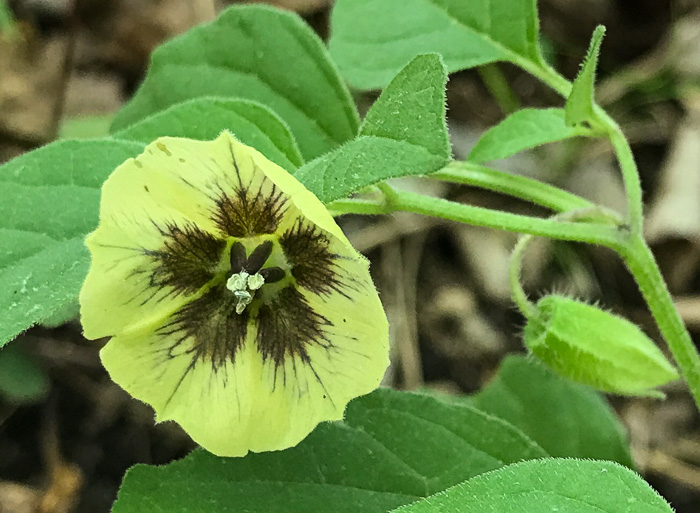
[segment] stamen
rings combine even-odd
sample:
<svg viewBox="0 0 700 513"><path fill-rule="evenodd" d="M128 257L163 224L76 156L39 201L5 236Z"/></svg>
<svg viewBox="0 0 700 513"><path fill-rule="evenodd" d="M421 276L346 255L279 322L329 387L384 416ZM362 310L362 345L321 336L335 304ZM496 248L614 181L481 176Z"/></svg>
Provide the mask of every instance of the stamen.
<svg viewBox="0 0 700 513"><path fill-rule="evenodd" d="M252 251L244 265L243 269L251 275L259 272L272 253L273 245L272 241L268 240L259 245Z"/></svg>
<svg viewBox="0 0 700 513"><path fill-rule="evenodd" d="M252 302L252 295L245 291L238 291L234 293L238 299L235 310L237 314L241 315L249 303Z"/></svg>
<svg viewBox="0 0 700 513"><path fill-rule="evenodd" d="M265 283L274 283L279 281L283 279L286 274L284 270L279 267L272 267L266 268L261 270L259 274L264 278Z"/></svg>
<svg viewBox="0 0 700 513"><path fill-rule="evenodd" d="M230 255L231 273L240 273L243 269L246 262L246 252L245 248L243 244L239 242L235 242L231 248Z"/></svg>
<svg viewBox="0 0 700 513"><path fill-rule="evenodd" d="M268 240L257 246L246 259L245 245L236 241L231 247L230 257L232 274L226 282L226 288L232 292L236 299L236 312L240 315L252 301L256 292L266 283L273 283L279 281L285 277L285 271L278 267L261 269L273 251L273 243Z"/></svg>
<svg viewBox="0 0 700 513"><path fill-rule="evenodd" d="M233 293L237 300L235 309L237 314L241 314L252 301L256 290L260 289L264 285L265 281L262 275L258 273L251 275L245 271L234 274L227 280L226 285L227 289Z"/></svg>
<svg viewBox="0 0 700 513"><path fill-rule="evenodd" d="M247 280L247 284L248 288L252 290L256 290L260 289L265 282L264 277L260 273L256 273L255 275L249 276Z"/></svg>
<svg viewBox="0 0 700 513"><path fill-rule="evenodd" d="M234 274L227 280L226 287L230 290L235 293L241 290L245 290L247 286L248 273L242 270L241 272Z"/></svg>

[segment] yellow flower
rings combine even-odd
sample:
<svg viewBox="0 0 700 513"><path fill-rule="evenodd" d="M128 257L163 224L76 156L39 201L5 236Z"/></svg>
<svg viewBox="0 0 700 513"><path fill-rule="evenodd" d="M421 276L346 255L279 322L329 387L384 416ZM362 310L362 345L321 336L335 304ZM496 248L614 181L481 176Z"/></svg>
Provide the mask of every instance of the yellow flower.
<svg viewBox="0 0 700 513"><path fill-rule="evenodd" d="M164 137L147 146L143 154L119 166L103 185L99 227L86 239L93 261L80 295L82 324L86 338L113 337L101 351L101 359L113 380L137 398L154 406L157 421L176 420L201 446L220 456L240 456L247 453L283 449L297 444L321 421L340 419L349 400L377 388L388 364L388 325L369 273L367 260L355 251L321 202L287 172L225 132L213 142Z"/></svg>

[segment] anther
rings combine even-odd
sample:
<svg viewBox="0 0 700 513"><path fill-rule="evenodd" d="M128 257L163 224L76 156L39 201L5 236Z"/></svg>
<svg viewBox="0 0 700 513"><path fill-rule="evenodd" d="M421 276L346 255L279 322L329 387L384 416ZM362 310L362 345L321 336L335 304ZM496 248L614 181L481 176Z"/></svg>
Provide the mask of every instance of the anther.
<svg viewBox="0 0 700 513"><path fill-rule="evenodd" d="M284 270L279 267L271 267L260 270L259 274L263 277L265 283L274 283L279 281L283 279L286 274Z"/></svg>
<svg viewBox="0 0 700 513"><path fill-rule="evenodd" d="M263 277L258 273L250 276L245 270L232 275L226 282L226 286L233 294L236 299L236 313L241 314L245 309L253 300L255 290L259 289L265 282Z"/></svg>
<svg viewBox="0 0 700 513"><path fill-rule="evenodd" d="M237 314L241 314L245 309L252 301L253 297L251 294L246 291L236 291L234 294L237 299L236 307L235 309Z"/></svg>
<svg viewBox="0 0 700 513"><path fill-rule="evenodd" d="M259 272L272 253L273 244L269 239L259 245L252 251L243 267L245 271L252 275Z"/></svg>
<svg viewBox="0 0 700 513"><path fill-rule="evenodd" d="M236 241L231 247L230 258L232 274L226 282L226 288L231 291L236 299L236 312L240 315L253 300L256 291L260 289L265 283L273 283L282 280L285 276L285 271L278 267L262 268L272 253L273 243L268 240L257 246L246 259L245 245Z"/></svg>
<svg viewBox="0 0 700 513"><path fill-rule="evenodd" d="M246 252L245 248L243 244L239 242L235 242L231 247L230 256L231 272L235 274L241 272L246 262Z"/></svg>
<svg viewBox="0 0 700 513"><path fill-rule="evenodd" d="M233 274L227 281L226 286L229 290L235 293L239 291L245 290L247 287L247 282L249 275L245 271L241 271L241 272Z"/></svg>
<svg viewBox="0 0 700 513"><path fill-rule="evenodd" d="M257 274L252 275L247 278L247 285L248 289L253 290L259 290L266 281L260 273L255 273Z"/></svg>

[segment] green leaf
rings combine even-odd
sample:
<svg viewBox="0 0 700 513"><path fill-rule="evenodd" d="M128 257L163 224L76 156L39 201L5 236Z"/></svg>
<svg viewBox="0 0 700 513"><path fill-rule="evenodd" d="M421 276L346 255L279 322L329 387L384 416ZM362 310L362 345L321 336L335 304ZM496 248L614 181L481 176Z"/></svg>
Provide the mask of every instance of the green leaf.
<svg viewBox="0 0 700 513"><path fill-rule="evenodd" d="M117 132L161 110L190 99L207 96L248 99L259 102L275 111L290 127L306 160L314 159L355 136L358 125L358 116L353 102L319 38L297 15L263 6L236 6L226 10L212 23L197 27L159 47L153 54L151 65L145 80L130 103L119 112L111 130Z"/></svg>
<svg viewBox="0 0 700 513"><path fill-rule="evenodd" d="M543 63L538 43L538 22L536 0L337 0L332 14L330 50L342 73L351 85L360 89L372 89L384 87L402 66L419 53L436 52L442 54L450 73L496 61L512 61L538 67Z"/></svg>
<svg viewBox="0 0 700 513"><path fill-rule="evenodd" d="M249 100L210 98L197 98L173 106L142 120L115 134L117 138L138 141L148 143L162 136L184 137L201 140L213 140L224 130L229 130L242 142L255 148L271 160L289 171L293 171L304 163L293 136L284 121L272 111L263 105Z"/></svg>
<svg viewBox="0 0 700 513"><path fill-rule="evenodd" d="M21 351L20 345L16 343L0 349L0 395L15 404L26 404L38 402L44 398L49 390L50 382L44 370L35 364L32 359Z"/></svg>
<svg viewBox="0 0 700 513"><path fill-rule="evenodd" d="M667 502L636 474L628 469L612 462L568 459L544 459L513 464L486 474L481 475L442 493L397 510L401 513L549 513L558 511L568 513L674 513Z"/></svg>
<svg viewBox="0 0 700 513"><path fill-rule="evenodd" d="M107 139L80 141L60 141L19 157L0 167L0 185L3 190L3 200L0 204L0 321L0 346L18 334L75 301L89 264L89 255L83 243L84 236L97 226L101 184L111 171L128 158L134 156L143 150L143 145L139 143Z"/></svg>
<svg viewBox="0 0 700 513"><path fill-rule="evenodd" d="M77 296L74 301L69 302L57 310L47 317L40 321L41 326L47 328L55 328L67 323L75 319L78 319L80 315L80 305Z"/></svg>
<svg viewBox="0 0 700 513"><path fill-rule="evenodd" d="M589 122L595 118L594 105L595 105L594 94L594 90L595 76L601 43L605 33L605 27L601 25L594 30L588 52L579 72L573 84L572 89L565 106L566 122L567 126L574 126L585 122Z"/></svg>
<svg viewBox="0 0 700 513"><path fill-rule="evenodd" d="M488 413L503 419L516 426L546 450L551 456L611 460L632 468L633 464L624 428L607 403L599 394L587 387L559 377L534 359L512 355L504 360L495 378L480 392L472 398L472 405Z"/></svg>
<svg viewBox="0 0 700 513"><path fill-rule="evenodd" d="M383 512L447 488L468 478L519 460L541 457L545 453L518 431L506 423L469 407L446 404L430 397L382 389L350 403L345 421L319 425L309 437L296 447L284 451L258 454L252 453L243 458L219 458L203 451L197 451L180 461L161 467L138 465L128 471L112 513L141 513L145 508L152 513L198 512L204 513L234 510L250 513L287 513L291 512L344 513Z"/></svg>
<svg viewBox="0 0 700 513"><path fill-rule="evenodd" d="M300 168L295 176L325 203L345 197L369 185L394 177L425 174L438 170L448 163L450 158L450 148L445 119L445 88L447 73L440 57L435 54L417 56L396 76L370 109L361 127L359 136L340 148Z"/></svg>
<svg viewBox="0 0 700 513"><path fill-rule="evenodd" d="M540 109L528 108L517 111L505 118L502 122L486 131L480 138L466 160L475 163L479 163L506 158L521 151L539 146L548 143L559 141L573 137L589 135L591 131L584 127L575 127L567 126L563 109L556 108Z"/></svg>
<svg viewBox="0 0 700 513"><path fill-rule="evenodd" d="M87 116L65 119L60 125L58 137L61 139L81 139L102 138L109 135L109 128L114 118L112 113L107 115Z"/></svg>
<svg viewBox="0 0 700 513"><path fill-rule="evenodd" d="M450 157L450 144L446 125L445 96L445 88L447 80L447 71L441 57L436 54L418 55L400 71L369 110L360 128L359 135L379 137L407 142L414 146L425 148L429 152L444 159Z"/></svg>

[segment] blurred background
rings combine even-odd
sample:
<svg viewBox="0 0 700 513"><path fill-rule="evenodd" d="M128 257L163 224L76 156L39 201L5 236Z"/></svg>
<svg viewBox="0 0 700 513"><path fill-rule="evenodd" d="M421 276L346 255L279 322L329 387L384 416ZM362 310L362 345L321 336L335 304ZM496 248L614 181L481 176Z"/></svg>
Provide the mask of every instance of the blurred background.
<svg viewBox="0 0 700 513"><path fill-rule="evenodd" d="M575 76L596 24L608 26L599 67L597 100L618 121L629 138L641 170L647 213L647 234L681 312L694 337L700 336L700 2L691 0L539 0L544 49L556 68L571 80ZM151 409L132 399L111 382L98 361L99 343L83 340L77 320L66 324L33 328L1 351L0 358L0 513L108 513L126 469L137 463L163 464L186 454L194 445L173 423L154 426ZM372 260L372 271L392 325L393 362L384 384L403 389L431 389L450 394L471 394L489 380L506 352L523 352L520 336L523 320L511 303L506 270L515 235L409 215L377 218L345 217L340 221L355 246ZM58 138L105 134L112 115L130 98L145 74L151 52L160 43L214 16L229 3L217 0L8 0L0 0L0 163ZM700 512L700 417L683 385L671 385L666 401L610 398L628 430L639 471L682 513ZM643 326L651 336L660 339L635 285L613 252L579 245L539 241L529 248L524 269L525 286L535 296L556 290L597 302ZM464 159L481 132L521 106L561 106L561 100L528 75L510 65L500 64L452 75L448 85L449 122L455 157ZM571 140L496 163L495 167L548 181L608 206L624 210L624 194L613 154L605 142ZM433 182L421 183L454 200L522 213L541 214L535 207L485 192ZM278 0L270 3L300 13L323 38L327 38L330 0ZM501 73L513 91L496 99L490 92ZM374 95L356 95L361 111L371 105ZM400 187L417 187L411 180L401 182Z"/></svg>

